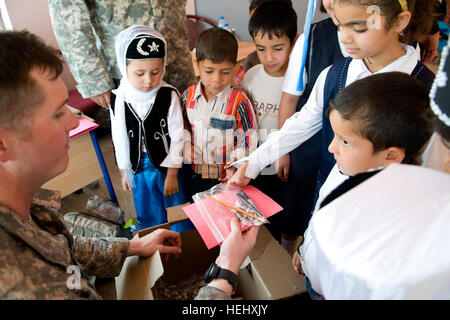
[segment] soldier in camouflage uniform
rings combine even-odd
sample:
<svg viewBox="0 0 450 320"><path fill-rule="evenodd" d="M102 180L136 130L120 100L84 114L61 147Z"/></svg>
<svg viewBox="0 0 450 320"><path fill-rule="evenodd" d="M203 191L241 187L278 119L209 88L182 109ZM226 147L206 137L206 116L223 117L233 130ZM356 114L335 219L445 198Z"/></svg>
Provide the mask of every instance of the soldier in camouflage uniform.
<svg viewBox="0 0 450 320"><path fill-rule="evenodd" d="M167 39L168 55L166 72L164 80L177 88L181 92L196 82L186 30L186 0L87 0L49 0L49 9L55 35L61 50L77 83L77 88L84 98L90 97L98 104L108 107L110 98L110 90L116 88L113 79L120 79L120 73L115 59L114 42L116 35L121 31L134 24L146 25L160 32Z"/></svg>
<svg viewBox="0 0 450 320"><path fill-rule="evenodd" d="M88 280L88 276L114 277L119 274L125 259L128 255L150 256L157 250L164 254L181 254L181 239L177 232L159 229L140 239L130 240L123 238L98 238L72 237L56 213L59 205L57 197L45 195L34 199L37 205L32 205L33 197L43 184L66 169L68 162L68 132L78 125L78 120L65 105L68 95L67 89L59 76L62 70L62 64L55 50L43 43L30 33L24 32L0 32L0 258L0 298L7 299L99 299L100 297Z"/></svg>

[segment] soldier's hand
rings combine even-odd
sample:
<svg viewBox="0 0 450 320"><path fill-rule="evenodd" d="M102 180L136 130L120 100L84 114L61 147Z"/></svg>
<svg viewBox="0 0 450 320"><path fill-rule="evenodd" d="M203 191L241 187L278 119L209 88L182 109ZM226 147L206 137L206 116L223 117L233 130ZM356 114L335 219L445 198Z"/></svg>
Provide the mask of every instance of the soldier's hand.
<svg viewBox="0 0 450 320"><path fill-rule="evenodd" d="M259 230L259 226L254 226L242 233L240 222L235 216L230 223L231 232L225 239L221 246L219 255L216 260L216 264L220 267L231 271L236 274L238 274L241 266L246 257L247 257L254 246L256 242L257 235ZM219 289L230 295L232 294L232 288L228 281L221 279L213 279L208 285Z"/></svg>
<svg viewBox="0 0 450 320"><path fill-rule="evenodd" d="M108 91L93 97L90 97L90 99L94 101L97 104L104 108L110 108L110 95L111 91Z"/></svg>
<svg viewBox="0 0 450 320"><path fill-rule="evenodd" d="M181 252L181 238L179 233L174 231L163 229L158 229L143 237L138 239L134 239L130 240L130 245L126 256L137 255L144 257L148 257L157 251L159 251L161 255L167 259L171 255L178 256Z"/></svg>

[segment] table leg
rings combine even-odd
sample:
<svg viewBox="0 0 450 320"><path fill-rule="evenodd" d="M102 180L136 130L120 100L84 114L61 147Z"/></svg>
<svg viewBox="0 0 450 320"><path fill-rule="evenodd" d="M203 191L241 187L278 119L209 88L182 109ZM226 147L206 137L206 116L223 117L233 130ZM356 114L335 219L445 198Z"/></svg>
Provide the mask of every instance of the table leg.
<svg viewBox="0 0 450 320"><path fill-rule="evenodd" d="M113 202L118 205L119 205L117 199L113 186L110 179L109 173L106 166L100 147L98 141L94 132L94 130L91 130L90 133L91 137L97 156L103 175L112 203Z"/></svg>

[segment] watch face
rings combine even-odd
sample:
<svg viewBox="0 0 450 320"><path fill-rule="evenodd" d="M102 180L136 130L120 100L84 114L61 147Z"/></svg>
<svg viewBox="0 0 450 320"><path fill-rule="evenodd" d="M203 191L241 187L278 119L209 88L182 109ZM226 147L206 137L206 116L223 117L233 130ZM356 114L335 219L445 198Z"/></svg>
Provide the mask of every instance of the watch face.
<svg viewBox="0 0 450 320"><path fill-rule="evenodd" d="M220 269L215 263L212 263L208 269L205 274L205 282L208 283L214 279L217 275Z"/></svg>

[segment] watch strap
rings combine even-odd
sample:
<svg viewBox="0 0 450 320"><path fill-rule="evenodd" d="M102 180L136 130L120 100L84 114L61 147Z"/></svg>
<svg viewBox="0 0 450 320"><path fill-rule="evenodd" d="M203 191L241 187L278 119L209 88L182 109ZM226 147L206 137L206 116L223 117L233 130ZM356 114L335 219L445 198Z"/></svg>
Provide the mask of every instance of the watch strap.
<svg viewBox="0 0 450 320"><path fill-rule="evenodd" d="M224 279L228 281L230 283L234 290L236 287L238 279L237 275L233 272L229 270L219 267L216 263L212 263L208 269L208 270L205 275L205 282L208 283L212 281L214 279Z"/></svg>
<svg viewBox="0 0 450 320"><path fill-rule="evenodd" d="M238 279L237 275L233 272L229 270L222 268L219 267L220 269L216 277L217 278L226 279L232 286L234 291L237 285Z"/></svg>

